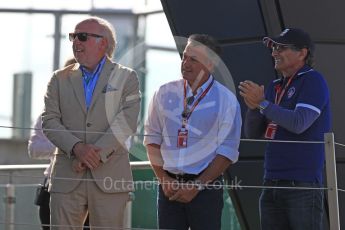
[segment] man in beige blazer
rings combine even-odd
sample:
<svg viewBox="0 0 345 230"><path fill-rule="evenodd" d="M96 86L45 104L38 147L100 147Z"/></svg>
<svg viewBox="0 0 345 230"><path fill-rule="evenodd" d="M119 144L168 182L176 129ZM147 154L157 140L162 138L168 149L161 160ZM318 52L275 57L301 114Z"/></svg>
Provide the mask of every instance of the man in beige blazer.
<svg viewBox="0 0 345 230"><path fill-rule="evenodd" d="M92 17L77 23L74 33L70 33L69 37L73 44L72 48L77 63L55 71L49 83L45 97L45 107L42 117L44 133L48 138L58 149L55 156L52 171L50 188L51 198L51 229L81 229L88 212L91 227L114 228L123 228L123 215L128 196L128 192L133 190L133 185L131 171L129 163L127 140L136 131L138 115L140 108L140 96L138 79L134 71L111 61L116 43L114 30L107 20L96 17Z"/></svg>

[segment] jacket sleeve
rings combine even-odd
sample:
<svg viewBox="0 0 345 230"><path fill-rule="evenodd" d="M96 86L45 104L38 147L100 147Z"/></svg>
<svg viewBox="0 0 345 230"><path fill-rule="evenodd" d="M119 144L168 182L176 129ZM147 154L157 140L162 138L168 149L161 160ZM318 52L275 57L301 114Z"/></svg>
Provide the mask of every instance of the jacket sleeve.
<svg viewBox="0 0 345 230"><path fill-rule="evenodd" d="M51 142L65 153L66 153L68 157L71 157L71 153L74 145L82 140L77 137L69 130L63 125L61 121L62 115L60 110L59 97L59 83L55 72L53 76L48 84L47 91L44 99L45 101L45 105L44 110L42 114L42 125L44 133Z"/></svg>

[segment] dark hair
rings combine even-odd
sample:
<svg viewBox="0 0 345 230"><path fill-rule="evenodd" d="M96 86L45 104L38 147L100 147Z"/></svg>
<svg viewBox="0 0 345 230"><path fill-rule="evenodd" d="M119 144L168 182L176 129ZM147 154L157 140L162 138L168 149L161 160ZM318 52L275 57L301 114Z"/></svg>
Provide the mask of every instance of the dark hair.
<svg viewBox="0 0 345 230"><path fill-rule="evenodd" d="M295 46L291 46L291 49L296 51L300 51L305 48L306 49L307 49L307 54L305 58L304 59L305 64L311 67L315 66L314 65L314 59L313 52L308 48L304 47L304 48L300 48Z"/></svg>
<svg viewBox="0 0 345 230"><path fill-rule="evenodd" d="M218 42L215 38L209 35L205 34L193 34L189 36L188 41L192 41L191 42L195 41L204 45L214 52L216 54L219 56L220 55L222 50L221 47Z"/></svg>
<svg viewBox="0 0 345 230"><path fill-rule="evenodd" d="M312 52L308 49L308 51L307 55L305 59L305 63L311 67L315 66L314 65L314 57Z"/></svg>

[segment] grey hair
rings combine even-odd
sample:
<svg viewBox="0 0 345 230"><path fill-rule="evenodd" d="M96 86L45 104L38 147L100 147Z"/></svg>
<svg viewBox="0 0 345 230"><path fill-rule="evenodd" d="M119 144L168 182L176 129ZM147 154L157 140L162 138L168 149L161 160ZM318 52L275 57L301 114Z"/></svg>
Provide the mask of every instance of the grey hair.
<svg viewBox="0 0 345 230"><path fill-rule="evenodd" d="M108 57L108 58L112 59L115 52L117 43L116 36L116 32L114 28L110 22L102 18L98 17L91 17L85 20L86 21L90 21L95 22L101 26L102 28L102 35L106 38L108 46L107 44L107 47L106 54Z"/></svg>
<svg viewBox="0 0 345 230"><path fill-rule="evenodd" d="M193 34L189 36L188 41L193 43L196 42L205 46L209 49L208 51L209 53L214 56L215 55L220 55L222 51L221 47L218 41L213 37L209 35L205 34ZM209 51L213 51L211 52L209 52Z"/></svg>
<svg viewBox="0 0 345 230"><path fill-rule="evenodd" d="M221 54L222 50L222 49L218 41L213 37L209 35L205 34L193 34L189 36L188 41L191 44L195 46L196 45L201 45L207 48L206 50L207 54L208 52L209 58L216 67L220 62L221 61L219 55Z"/></svg>

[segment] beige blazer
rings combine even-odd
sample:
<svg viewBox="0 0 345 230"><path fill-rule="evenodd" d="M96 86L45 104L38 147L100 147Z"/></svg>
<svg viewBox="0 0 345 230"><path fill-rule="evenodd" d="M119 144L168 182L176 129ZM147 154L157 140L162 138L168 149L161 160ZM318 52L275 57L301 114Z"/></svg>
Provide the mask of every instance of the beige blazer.
<svg viewBox="0 0 345 230"><path fill-rule="evenodd" d="M138 116L140 109L140 95L138 78L134 71L119 64L114 63L107 59L94 90L91 103L88 111L86 108L82 76L78 63L56 71L49 82L45 98L45 106L42 118L44 133L48 138L58 149L54 158L51 177L50 191L66 193L70 192L79 184L85 173L77 173L72 170L72 162L76 157L72 154L72 148L76 143L81 141L88 144L93 144L102 148L101 155L102 165L96 169L91 171L92 176L101 190L107 193L133 191L132 176L129 161L128 150L125 143L129 136L136 132Z"/></svg>

